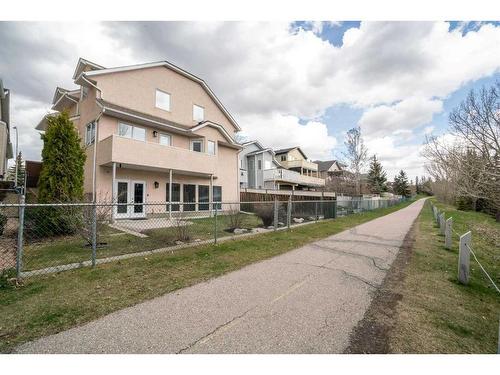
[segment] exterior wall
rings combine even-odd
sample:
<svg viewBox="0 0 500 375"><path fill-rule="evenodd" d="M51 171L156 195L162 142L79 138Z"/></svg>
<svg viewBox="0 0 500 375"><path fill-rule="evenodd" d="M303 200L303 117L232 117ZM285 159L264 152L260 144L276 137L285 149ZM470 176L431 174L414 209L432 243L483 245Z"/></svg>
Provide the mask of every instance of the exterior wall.
<svg viewBox="0 0 500 375"><path fill-rule="evenodd" d="M165 67L153 67L155 68L141 69L102 75L91 77L97 82L97 86L102 90L102 98L112 103L192 127L198 123L193 120L192 111L193 104L204 107L205 118L221 125L227 130L229 134L234 135L236 129L234 127L201 85ZM156 108L155 102L156 88L170 94L170 111Z"/></svg>
<svg viewBox="0 0 500 375"><path fill-rule="evenodd" d="M7 155L8 139L7 126L5 122L1 121L0 122L0 176L4 176L2 177L5 178L7 171Z"/></svg>

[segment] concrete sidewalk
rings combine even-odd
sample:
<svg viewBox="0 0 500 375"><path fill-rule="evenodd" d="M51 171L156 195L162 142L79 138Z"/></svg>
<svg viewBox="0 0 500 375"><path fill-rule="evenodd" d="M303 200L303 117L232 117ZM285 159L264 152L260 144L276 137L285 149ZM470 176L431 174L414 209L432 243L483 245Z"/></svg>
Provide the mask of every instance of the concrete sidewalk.
<svg viewBox="0 0 500 375"><path fill-rule="evenodd" d="M424 200L419 200L406 208L268 260L256 263L234 272L157 298L116 312L82 326L28 343L17 348L18 353L341 353L348 346L350 333L363 316L370 304L373 291L381 284L407 233L422 208Z"/></svg>

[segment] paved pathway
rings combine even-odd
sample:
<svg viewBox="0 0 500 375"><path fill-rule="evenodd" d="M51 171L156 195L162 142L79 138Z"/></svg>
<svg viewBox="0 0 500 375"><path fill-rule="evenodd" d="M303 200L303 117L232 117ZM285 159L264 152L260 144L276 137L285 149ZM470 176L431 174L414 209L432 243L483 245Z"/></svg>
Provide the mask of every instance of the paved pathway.
<svg viewBox="0 0 500 375"><path fill-rule="evenodd" d="M256 263L234 272L157 298L116 312L82 326L20 346L16 351L30 353L340 353L348 346L350 332L362 318L371 301L373 291L381 284L405 237L424 202L420 200L401 210L268 260Z"/></svg>

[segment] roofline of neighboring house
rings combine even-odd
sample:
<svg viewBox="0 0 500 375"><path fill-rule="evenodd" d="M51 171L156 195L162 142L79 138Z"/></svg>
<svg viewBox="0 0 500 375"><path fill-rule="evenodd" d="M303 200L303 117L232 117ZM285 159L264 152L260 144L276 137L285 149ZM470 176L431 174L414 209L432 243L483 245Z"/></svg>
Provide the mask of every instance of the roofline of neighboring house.
<svg viewBox="0 0 500 375"><path fill-rule="evenodd" d="M106 68L98 64L92 62L81 57L79 59L73 75L73 80L75 80L80 74L85 66L90 66L96 69L106 69Z"/></svg>
<svg viewBox="0 0 500 375"><path fill-rule="evenodd" d="M308 159L306 155L299 146L295 146L293 147L287 148L274 151L276 155L284 154L296 149L299 151L306 160Z"/></svg>
<svg viewBox="0 0 500 375"><path fill-rule="evenodd" d="M104 68L87 72L81 71L78 77L74 77L76 83L83 76L88 78L101 75L127 71L157 67L163 66L168 68L201 85L229 120L234 127L239 131L241 131L240 127L215 94L204 80L171 63L167 61L159 61L157 62L147 63L111 68Z"/></svg>

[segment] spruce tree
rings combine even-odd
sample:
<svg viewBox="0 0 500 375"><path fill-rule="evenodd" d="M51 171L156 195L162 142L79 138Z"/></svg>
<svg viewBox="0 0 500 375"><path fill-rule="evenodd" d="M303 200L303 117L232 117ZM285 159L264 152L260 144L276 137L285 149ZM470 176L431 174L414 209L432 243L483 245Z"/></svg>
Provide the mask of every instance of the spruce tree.
<svg viewBox="0 0 500 375"><path fill-rule="evenodd" d="M383 192L387 191L387 180L386 173L383 169L381 163L377 159L375 154L371 159L369 172L368 175L368 185L372 194L379 194Z"/></svg>
<svg viewBox="0 0 500 375"><path fill-rule="evenodd" d="M19 152L15 162L15 164L10 167L9 168L7 172L7 180L11 181L15 181L16 179L16 163L17 165L17 181L16 186L24 186L25 176L25 166L24 162L22 158L22 154L23 153Z"/></svg>
<svg viewBox="0 0 500 375"><path fill-rule="evenodd" d="M80 139L76 130L67 113L62 113L48 118L48 123L46 131L42 138L44 143L42 153L42 168L40 173L39 186L39 202L43 203L66 202L83 200L84 164L86 159L86 155L80 144Z"/></svg>
<svg viewBox="0 0 500 375"><path fill-rule="evenodd" d="M406 173L405 173L402 169L397 176L396 175L394 179L393 190L394 194L400 195L404 197L410 197L411 195L410 187Z"/></svg>

